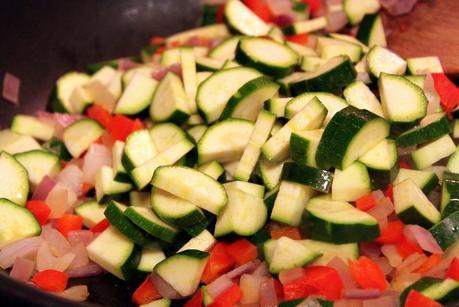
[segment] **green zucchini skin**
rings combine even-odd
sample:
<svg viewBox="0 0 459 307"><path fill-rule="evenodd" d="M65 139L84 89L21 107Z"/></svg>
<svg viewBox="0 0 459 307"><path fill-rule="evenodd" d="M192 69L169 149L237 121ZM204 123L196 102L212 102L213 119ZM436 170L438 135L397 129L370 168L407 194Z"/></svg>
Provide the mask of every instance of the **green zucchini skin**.
<svg viewBox="0 0 459 307"><path fill-rule="evenodd" d="M284 180L290 181L302 184L309 186L314 189L324 193L328 193L331 187L333 177L333 173L328 171L315 168L305 165L300 164L293 162L286 162L283 167L281 178Z"/></svg>
<svg viewBox="0 0 459 307"><path fill-rule="evenodd" d="M440 246L444 250L445 250L459 240L459 231L456 230L459 229L459 211L458 211L448 216L435 225L431 228L429 230Z"/></svg>
<svg viewBox="0 0 459 307"><path fill-rule="evenodd" d="M416 129L412 131L408 131L399 135L396 139L397 144L401 147L407 147L432 141L450 132L451 126L446 115L438 121L434 122L427 126Z"/></svg>

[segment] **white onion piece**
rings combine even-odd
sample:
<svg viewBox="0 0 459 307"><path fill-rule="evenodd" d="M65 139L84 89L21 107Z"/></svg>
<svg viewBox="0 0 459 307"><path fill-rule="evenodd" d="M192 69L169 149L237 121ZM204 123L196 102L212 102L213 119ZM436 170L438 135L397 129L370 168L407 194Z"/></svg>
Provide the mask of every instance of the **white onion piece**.
<svg viewBox="0 0 459 307"><path fill-rule="evenodd" d="M395 245L391 245L387 244L389 245L384 245L381 247L381 251L384 256L388 259L389 263L392 267L396 267L400 265L403 261L402 257L398 253L396 248Z"/></svg>
<svg viewBox="0 0 459 307"><path fill-rule="evenodd" d="M69 269L75 269L86 266L89 262L88 254L86 248L84 244L80 242L80 243L76 245L71 248L70 252L74 254L75 256L72 262L69 267Z"/></svg>
<svg viewBox="0 0 459 307"><path fill-rule="evenodd" d="M68 241L67 240L60 232L53 228L49 226L46 226L42 228L42 233L41 235L48 244L49 247L54 256L58 256L56 257L62 256L65 254L69 251L71 247Z"/></svg>
<svg viewBox="0 0 459 307"><path fill-rule="evenodd" d="M54 219L62 217L67 210L75 203L77 199L77 195L71 190L62 184L58 182L49 193L45 201L48 206L51 210L49 218Z"/></svg>
<svg viewBox="0 0 459 307"><path fill-rule="evenodd" d="M83 173L80 168L75 165L70 164L65 167L58 175L56 179L58 183L62 183L63 184L72 190L77 196L81 195L84 179Z"/></svg>
<svg viewBox="0 0 459 307"><path fill-rule="evenodd" d="M13 243L3 247L0 252L0 268L5 269L10 268L14 264L16 257L27 257L36 253L42 244L44 240L40 237L32 237L13 242Z"/></svg>
<svg viewBox="0 0 459 307"><path fill-rule="evenodd" d="M104 166L111 166L112 163L111 158L111 153L109 149L105 146L100 144L92 144L89 148L83 159L83 169L82 167L83 175L83 181L90 184L94 184L97 171Z"/></svg>
<svg viewBox="0 0 459 307"><path fill-rule="evenodd" d="M94 262L90 262L85 266L74 269L67 269L66 272L69 278L80 278L87 277L96 276L102 273L103 273L103 271L101 267L95 263Z"/></svg>
<svg viewBox="0 0 459 307"><path fill-rule="evenodd" d="M296 268L284 271L283 271L279 273L279 280L283 285L290 282L301 278L304 276L304 272L303 268Z"/></svg>
<svg viewBox="0 0 459 307"><path fill-rule="evenodd" d="M60 257L55 257L52 253L47 242L43 242L39 249L37 253L36 262L37 270L40 271L51 269L63 272L68 268L75 258L75 254L71 253L70 252Z"/></svg>
<svg viewBox="0 0 459 307"><path fill-rule="evenodd" d="M256 269L261 262L260 260L256 259L235 268L227 273L226 272L226 276L230 279L238 278L240 276L245 273L251 272Z"/></svg>
<svg viewBox="0 0 459 307"><path fill-rule="evenodd" d="M376 298L381 296L381 293L379 289L349 289L344 291L344 297L350 299L369 299Z"/></svg>
<svg viewBox="0 0 459 307"><path fill-rule="evenodd" d="M243 274L240 279L239 285L243 294L241 301L242 304L249 304L258 303L259 299L260 289L261 284L269 278L265 276L259 276L251 274Z"/></svg>
<svg viewBox="0 0 459 307"><path fill-rule="evenodd" d="M94 234L91 231L87 230L72 230L74 231L69 231L67 235L67 239L71 246L74 246L82 242L84 246L86 246L90 244L94 238Z"/></svg>
<svg viewBox="0 0 459 307"><path fill-rule="evenodd" d="M181 299L182 297L172 286L159 276L156 274L151 274L152 280L156 288L163 298L174 299Z"/></svg>
<svg viewBox="0 0 459 307"><path fill-rule="evenodd" d="M386 276L387 275L393 270L393 268L386 257L375 257L377 258L372 258L373 261L378 264Z"/></svg>
<svg viewBox="0 0 459 307"><path fill-rule="evenodd" d="M79 302L83 302L87 299L89 295L88 288L86 285L76 285L78 286L74 286L67 289L62 292L57 293L55 294L70 300Z"/></svg>
<svg viewBox="0 0 459 307"><path fill-rule="evenodd" d="M225 274L223 274L212 282L206 286L207 292L212 298L215 298L222 293L231 287L233 284L232 280Z"/></svg>
<svg viewBox="0 0 459 307"><path fill-rule="evenodd" d="M4 76L3 83L2 97L8 101L9 101L17 105L19 104L19 94L21 82L21 80L17 77L10 73L6 72Z"/></svg>
<svg viewBox="0 0 459 307"><path fill-rule="evenodd" d="M53 179L48 176L44 176L36 188L32 196L32 200L40 200L44 201L47 197L50 191L52 190L56 183Z"/></svg>
<svg viewBox="0 0 459 307"><path fill-rule="evenodd" d="M391 285L393 290L398 292L402 292L407 287L412 284L419 280L422 276L420 273L408 273L406 274L396 275L394 279L392 279Z"/></svg>
<svg viewBox="0 0 459 307"><path fill-rule="evenodd" d="M342 280L344 285L344 289L353 289L358 288L358 287L355 281L352 277L348 266L342 259L338 257L335 257L326 265L333 268L337 271L340 276Z"/></svg>
<svg viewBox="0 0 459 307"><path fill-rule="evenodd" d="M401 275L412 272L419 268L424 262L427 258L424 254L416 253L414 253L406 258L400 265L396 267L397 271L396 272L397 275Z"/></svg>
<svg viewBox="0 0 459 307"><path fill-rule="evenodd" d="M24 281L28 281L32 275L34 271L35 266L35 262L31 260L19 257L14 261L13 267L9 275L11 277L18 280Z"/></svg>
<svg viewBox="0 0 459 307"><path fill-rule="evenodd" d="M386 197L381 200L377 201L375 206L367 211L367 213L374 217L383 226L388 223L387 222L387 218L393 211L394 213L394 206L389 198Z"/></svg>
<svg viewBox="0 0 459 307"><path fill-rule="evenodd" d="M403 231L404 235L409 239L418 243L421 248L425 251L436 254L443 254L443 251L436 240L435 240L430 232L424 228L418 225L406 225Z"/></svg>
<svg viewBox="0 0 459 307"><path fill-rule="evenodd" d="M259 296L260 300L259 306L262 307L274 307L278 305L278 302L275 290L274 281L275 280L271 278L261 283Z"/></svg>

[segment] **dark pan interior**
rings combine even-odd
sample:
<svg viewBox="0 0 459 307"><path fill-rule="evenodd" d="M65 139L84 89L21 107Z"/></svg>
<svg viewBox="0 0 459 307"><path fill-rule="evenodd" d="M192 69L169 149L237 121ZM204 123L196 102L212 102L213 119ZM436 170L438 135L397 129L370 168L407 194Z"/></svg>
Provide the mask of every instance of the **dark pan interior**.
<svg viewBox="0 0 459 307"><path fill-rule="evenodd" d="M0 97L0 127L4 128L8 126L13 115L17 113L27 113L32 114L36 111L45 108L53 83L60 74L70 70L82 70L86 64L124 56L138 55L140 48L148 42L148 38L154 35L167 35L196 26L199 14L199 0L1 0L0 5L0 81L6 71L21 78L20 105L15 106ZM63 300L10 279L4 272L0 272L0 306L89 306L89 304L78 304ZM107 274L107 275L79 280L72 280L72 284L88 283L91 295L89 301L98 305L111 306L131 306L130 297L135 285L124 283Z"/></svg>

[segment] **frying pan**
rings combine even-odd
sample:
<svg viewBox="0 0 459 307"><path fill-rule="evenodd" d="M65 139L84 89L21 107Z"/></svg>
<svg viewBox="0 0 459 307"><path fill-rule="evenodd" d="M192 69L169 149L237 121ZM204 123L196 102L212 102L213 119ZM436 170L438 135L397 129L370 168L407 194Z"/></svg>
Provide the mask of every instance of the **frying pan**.
<svg viewBox="0 0 459 307"><path fill-rule="evenodd" d="M20 103L17 107L0 98L0 124L2 128L8 127L14 114L20 113L32 114L36 111L45 109L50 91L57 77L68 70L82 70L86 64L114 58L139 54L140 48L148 43L148 38L154 35L168 35L197 25L199 14L199 1L195 0L14 0L2 0L0 4L0 79L7 71L21 78ZM125 283L108 274L89 278L71 280L71 284L87 284L90 291L89 303L81 304L68 301L46 293L9 278L5 272L0 272L0 306L7 306L106 306L128 306L132 304L130 298L138 282Z"/></svg>

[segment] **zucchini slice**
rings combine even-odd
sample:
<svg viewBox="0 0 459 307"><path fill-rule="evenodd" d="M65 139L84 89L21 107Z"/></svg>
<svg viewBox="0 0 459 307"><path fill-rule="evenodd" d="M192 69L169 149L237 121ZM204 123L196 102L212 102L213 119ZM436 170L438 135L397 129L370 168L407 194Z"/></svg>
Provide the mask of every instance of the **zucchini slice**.
<svg viewBox="0 0 459 307"><path fill-rule="evenodd" d="M142 129L132 133L127 137L122 158L122 163L125 169L129 171L143 164L153 158L159 152L151 136L149 131L146 129Z"/></svg>
<svg viewBox="0 0 459 307"><path fill-rule="evenodd" d="M349 260L356 260L359 256L359 248L357 243L335 244L324 242L312 240L301 240L300 243L307 247L312 251L322 254L321 256L314 261L314 265L327 265L333 258L338 257L342 259L346 262Z"/></svg>
<svg viewBox="0 0 459 307"><path fill-rule="evenodd" d="M64 129L63 136L63 141L67 149L71 155L75 158L80 157L89 147L93 143L105 132L104 128L96 121L92 119L80 119Z"/></svg>
<svg viewBox="0 0 459 307"><path fill-rule="evenodd" d="M335 169L335 172L333 176L333 182L331 187L332 191L332 199L339 201L355 201L361 197L367 195L371 193L371 186L370 177L367 169L365 165L361 162L355 161L344 169L343 170Z"/></svg>
<svg viewBox="0 0 459 307"><path fill-rule="evenodd" d="M436 174L432 171L422 170L414 170L401 168L398 173L398 174L393 183L396 185L402 182L406 179L411 179L422 191L426 195L432 191L439 183L439 179Z"/></svg>
<svg viewBox="0 0 459 307"><path fill-rule="evenodd" d="M233 36L231 37L226 39L220 43L210 50L208 56L211 58L225 61L230 60L234 60L235 58L235 52L241 38L241 36Z"/></svg>
<svg viewBox="0 0 459 307"><path fill-rule="evenodd" d="M260 198L264 198L265 188L263 185L242 181L232 181L230 182L224 183L223 185L226 191L227 190L236 189Z"/></svg>
<svg viewBox="0 0 459 307"><path fill-rule="evenodd" d="M321 137L323 133L323 129L317 129L315 130L307 130L295 132L291 134L289 145L290 149L291 158L297 163L306 165L312 167L317 167L317 164L315 158L317 150Z"/></svg>
<svg viewBox="0 0 459 307"><path fill-rule="evenodd" d="M123 182L130 182L130 178L122 162L123 155L125 148L125 143L117 140L113 145L112 150L112 167L114 174L114 178L116 181Z"/></svg>
<svg viewBox="0 0 459 307"><path fill-rule="evenodd" d="M332 38L328 37L317 37L316 50L319 55L320 54L321 58L327 60L337 56L343 55L348 56L353 63L357 62L361 59L362 53L362 47L358 44L347 41Z"/></svg>
<svg viewBox="0 0 459 307"><path fill-rule="evenodd" d="M422 119L418 127L416 127L403 133L396 138L397 144L401 147L407 147L415 145L429 142L439 138L444 135L450 133L450 124L447 117L445 113L441 112L429 114Z"/></svg>
<svg viewBox="0 0 459 307"><path fill-rule="evenodd" d="M387 45L384 29L380 13L375 13L373 14L369 14L365 15L360 25L357 33L356 38L367 46L372 47L377 45L379 46L386 47Z"/></svg>
<svg viewBox="0 0 459 307"><path fill-rule="evenodd" d="M205 252L209 251L215 244L217 242L213 235L206 229L205 229L197 235L192 238L179 249L178 252L182 252L181 251L193 249L198 250Z"/></svg>
<svg viewBox="0 0 459 307"><path fill-rule="evenodd" d="M223 167L219 162L215 161L211 161L201 165L196 168L200 171L218 181L219 181L223 180L224 176L225 169Z"/></svg>
<svg viewBox="0 0 459 307"><path fill-rule="evenodd" d="M108 200L114 198L116 199L123 194L128 193L132 188L132 184L124 182L119 182L115 180L115 176L114 172L112 168L108 166L103 166L96 172L95 180L96 200L101 203L104 203Z"/></svg>
<svg viewBox="0 0 459 307"><path fill-rule="evenodd" d="M105 218L104 212L107 206L108 205L100 204L95 200L91 199L86 201L77 207L75 209L75 213L80 216L83 220L83 225L88 228L90 228L94 226L100 222Z"/></svg>
<svg viewBox="0 0 459 307"><path fill-rule="evenodd" d="M30 136L40 140L47 141L53 137L54 133L54 126L49 125L32 116L24 115L15 115L12 121L11 126L11 131L24 135Z"/></svg>
<svg viewBox="0 0 459 307"><path fill-rule="evenodd" d="M405 61L407 61L407 67L410 74L415 75L423 75L427 72L432 73L443 73L443 69L439 58L435 56L430 56L428 57L423 57L409 58Z"/></svg>
<svg viewBox="0 0 459 307"><path fill-rule="evenodd" d="M146 76L140 73L135 73L130 80L117 103L115 108L114 113L120 114L133 115L140 113L144 110L150 105L153 95L158 84L158 82L150 77L151 76Z"/></svg>
<svg viewBox="0 0 459 307"><path fill-rule="evenodd" d="M50 99L51 108L55 112L61 112L72 113L75 111L70 99L75 88L83 86L89 82L90 76L84 73L78 72L70 72L63 75L57 80L55 89Z"/></svg>
<svg viewBox="0 0 459 307"><path fill-rule="evenodd" d="M442 186L441 203L440 202L441 208L441 213L442 219L457 211L459 211L459 174L456 174L445 171L443 174Z"/></svg>
<svg viewBox="0 0 459 307"><path fill-rule="evenodd" d="M28 176L27 169L12 156L6 152L0 152L0 168L2 172L3 176L0 177L0 199L6 199L11 201L20 206L25 206L29 192L29 180Z"/></svg>
<svg viewBox="0 0 459 307"><path fill-rule="evenodd" d="M235 31L244 35L251 36L260 36L267 35L270 29L270 27L239 0L230 0L225 4L224 15L227 23L230 28Z"/></svg>
<svg viewBox="0 0 459 307"><path fill-rule="evenodd" d="M33 150L14 155L14 158L26 169L31 187L35 189L45 176L54 177L58 174L61 169L60 161L58 156L48 152L40 150Z"/></svg>
<svg viewBox="0 0 459 307"><path fill-rule="evenodd" d="M344 0L343 5L343 9L349 21L353 25L357 25L363 20L365 15L370 14L377 12L380 8L380 4L378 0L367 0L363 2L358 0Z"/></svg>
<svg viewBox="0 0 459 307"><path fill-rule="evenodd" d="M388 49L381 46L373 46L370 50L367 55L367 59L369 70L374 77L379 78L381 73L391 74L396 75L404 75L406 68L406 61Z"/></svg>
<svg viewBox="0 0 459 307"><path fill-rule="evenodd" d="M283 32L288 35L292 35L297 34L313 32L323 29L327 26L327 21L326 17L322 16L323 17L318 17L313 19L295 22L292 24L283 28Z"/></svg>
<svg viewBox="0 0 459 307"><path fill-rule="evenodd" d="M283 168L281 177L283 181L287 181L299 183L308 186L317 191L325 193L328 193L332 185L333 175L332 173L325 170L319 169L305 165L300 164L293 162L285 162Z"/></svg>
<svg viewBox="0 0 459 307"><path fill-rule="evenodd" d="M414 163L418 169L423 169L431 166L442 159L447 157L454 153L456 149L456 147L453 141L449 135L445 135L437 139L420 147L411 153L411 157Z"/></svg>
<svg viewBox="0 0 459 307"><path fill-rule="evenodd" d="M361 109L365 109L379 116L384 118L383 110L381 104L373 93L366 84L358 79L350 84L344 89L343 94L347 102L351 105L357 108Z"/></svg>
<svg viewBox="0 0 459 307"><path fill-rule="evenodd" d="M39 149L41 149L40 144L32 137L24 135L19 134L7 129L0 131L0 151L4 151L12 155L23 152ZM44 147L49 144L53 139L51 141L44 144Z"/></svg>
<svg viewBox="0 0 459 307"><path fill-rule="evenodd" d="M280 181L283 166L284 162L280 162L270 161L262 157L259 160L258 164L260 176L263 183L268 190L272 190L277 186Z"/></svg>
<svg viewBox="0 0 459 307"><path fill-rule="evenodd" d="M424 277L409 286L401 293L400 298L400 305L405 304L407 298L409 293L412 289L418 291L423 295L434 300L447 305L450 303L455 303L459 298L459 283L453 279L449 278L442 280L437 278L429 277Z"/></svg>
<svg viewBox="0 0 459 307"><path fill-rule="evenodd" d="M139 263L137 267L137 270L144 273L151 273L156 265L157 264L166 258L164 253L161 249L159 245L157 243L155 247L148 248L144 248L142 249Z"/></svg>
<svg viewBox="0 0 459 307"><path fill-rule="evenodd" d="M449 247L456 243L459 239L459 233L457 230L459 226L459 211L454 212L456 213L451 214L429 229L433 236L436 240L442 249L445 250Z"/></svg>

